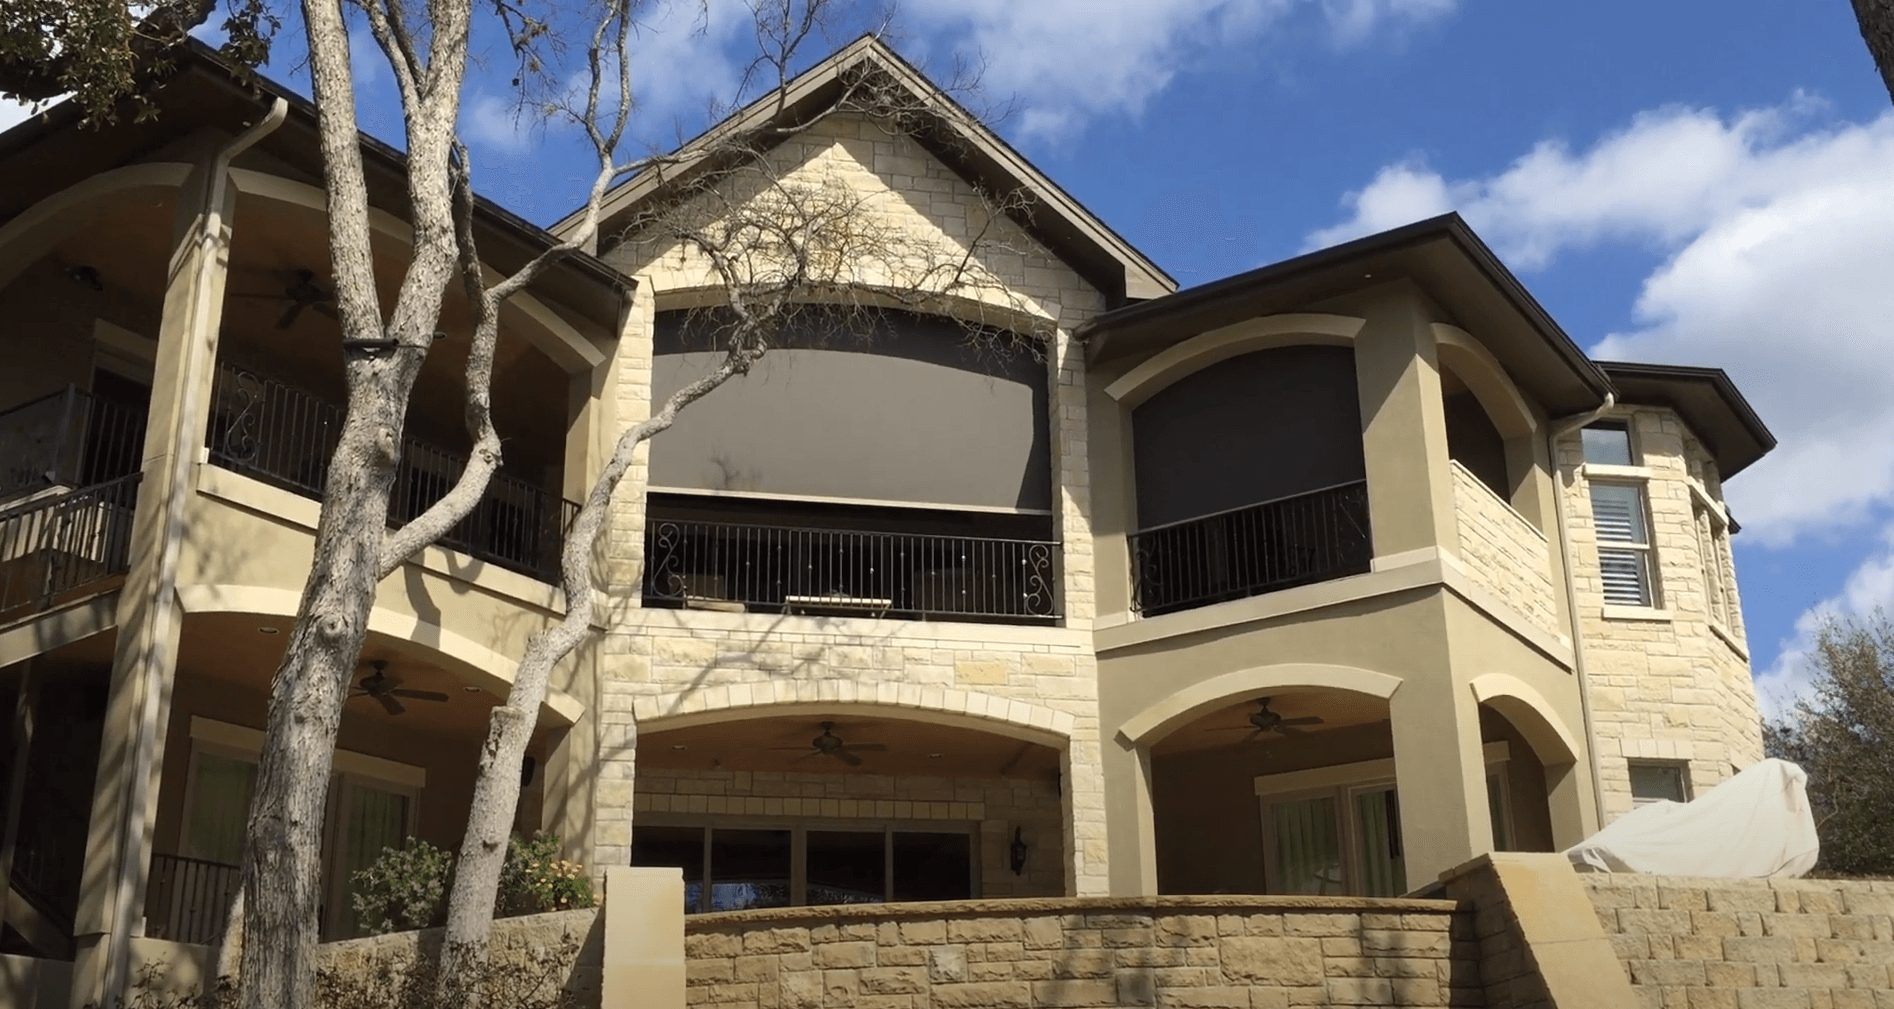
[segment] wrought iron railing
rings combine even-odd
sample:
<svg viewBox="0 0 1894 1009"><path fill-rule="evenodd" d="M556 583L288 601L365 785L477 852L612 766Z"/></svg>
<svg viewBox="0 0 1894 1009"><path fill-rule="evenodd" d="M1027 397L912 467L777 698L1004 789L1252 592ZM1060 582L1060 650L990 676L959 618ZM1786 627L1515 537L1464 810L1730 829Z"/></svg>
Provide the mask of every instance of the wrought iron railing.
<svg viewBox="0 0 1894 1009"><path fill-rule="evenodd" d="M51 487L81 487L110 480L137 472L144 442L146 411L93 396L71 385L65 389L0 412L0 500Z"/></svg>
<svg viewBox="0 0 1894 1009"><path fill-rule="evenodd" d="M127 571L139 477L137 473L87 487L32 497L0 510L0 620L22 609L42 610Z"/></svg>
<svg viewBox="0 0 1894 1009"><path fill-rule="evenodd" d="M1058 544L1042 541L688 521L659 520L648 527L643 592L645 605L727 607L757 612L830 614L1001 622L1049 622L1057 617Z"/></svg>
<svg viewBox="0 0 1894 1009"><path fill-rule="evenodd" d="M146 912L147 935L178 943L207 944L215 942L234 897L241 886L241 869L237 866L214 861L161 853L153 855L147 889Z"/></svg>
<svg viewBox="0 0 1894 1009"><path fill-rule="evenodd" d="M213 396L215 405L207 440L212 463L309 497L320 497L343 424L344 408L289 384L225 365L219 369ZM558 579L562 536L579 506L514 476L500 472L492 477L485 495L468 516L439 541L443 545L488 562L550 582ZM390 523L406 523L440 499L455 483L468 458L411 438L404 440L390 502Z"/></svg>
<svg viewBox="0 0 1894 1009"><path fill-rule="evenodd" d="M1129 537L1134 608L1145 615L1156 615L1368 571L1373 555L1365 482L1358 481L1142 530Z"/></svg>

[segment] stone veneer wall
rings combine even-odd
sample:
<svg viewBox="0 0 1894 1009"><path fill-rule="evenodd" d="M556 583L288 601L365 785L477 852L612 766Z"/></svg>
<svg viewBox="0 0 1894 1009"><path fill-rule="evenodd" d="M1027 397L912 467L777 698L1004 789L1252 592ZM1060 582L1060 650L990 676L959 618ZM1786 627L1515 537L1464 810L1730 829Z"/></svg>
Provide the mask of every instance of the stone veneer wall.
<svg viewBox="0 0 1894 1009"><path fill-rule="evenodd" d="M1581 880L1644 1005L1762 1009L1883 1009L1894 1004L1894 881L1702 879L1583 873Z"/></svg>
<svg viewBox="0 0 1894 1009"><path fill-rule="evenodd" d="M695 823L738 818L748 821L782 818L923 826L933 821L946 831L968 823L978 827L981 897L1053 896L1064 893L1063 828L1057 787L1054 782L1019 778L827 774L800 772L663 770L646 766L639 774L634 805L635 823L653 814ZM1028 854L1023 873L1011 871L1009 848L1015 828L1021 828Z"/></svg>
<svg viewBox="0 0 1894 1009"><path fill-rule="evenodd" d="M752 1009L1013 1009L1157 1006L1166 1009L1276 1009L1289 1006L1476 1006L1481 1004L1476 946L1461 937L1470 934L1470 914L1449 901L1340 898L1176 897L1131 899L1055 899L786 910L699 916L686 921L687 1004Z"/></svg>
<svg viewBox="0 0 1894 1009"><path fill-rule="evenodd" d="M1470 577L1524 615L1534 625L1554 634L1560 633L1547 537L1457 461L1451 465L1452 471L1459 556Z"/></svg>
<svg viewBox="0 0 1894 1009"><path fill-rule="evenodd" d="M1094 606L1083 350L1069 333L1104 307L1104 296L1008 218L990 219L982 196L910 137L863 116L836 116L777 146L770 157L784 181L855 193L876 225L909 233L912 246L955 254L984 242L974 259L986 283L964 288L949 309L995 321L1035 319L1046 328L1053 476L1058 491L1054 526L1061 540L1060 628L1016 628L981 625L757 616L639 609L649 448L640 449L614 500L607 562L614 605L604 643L597 714L600 747L594 803L597 824L588 860L595 866L627 864L632 826L637 731L671 714L799 701L865 701L959 719L969 716L1051 731L1064 750L1065 892L1102 894L1107 886L1103 785L1096 701L1096 661L1089 643ZM652 318L666 292L709 286L710 268L682 247L632 241L603 253L611 265L639 279L636 303L620 338L613 412L619 429L650 416Z"/></svg>
<svg viewBox="0 0 1894 1009"><path fill-rule="evenodd" d="M1631 477L1647 486L1660 606L1643 614L1604 608L1587 479L1577 432L1559 443L1559 475L1565 502L1597 750L1608 818L1631 809L1627 759L1687 761L1693 788L1698 795L1763 756L1759 716L1742 627L1715 625L1710 617L1695 525L1693 486L1708 499L1721 500L1713 462L1672 411L1640 407L1618 414L1630 422L1645 477Z"/></svg>

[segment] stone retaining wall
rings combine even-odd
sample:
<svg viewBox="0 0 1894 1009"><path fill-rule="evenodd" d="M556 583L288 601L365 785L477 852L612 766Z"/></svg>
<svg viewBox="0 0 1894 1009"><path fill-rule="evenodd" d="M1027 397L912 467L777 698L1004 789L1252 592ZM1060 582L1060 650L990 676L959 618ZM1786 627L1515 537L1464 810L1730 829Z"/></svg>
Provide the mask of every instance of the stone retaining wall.
<svg viewBox="0 0 1894 1009"><path fill-rule="evenodd" d="M1589 874L1580 877L1604 928L1644 1005L1753 1009L1883 1009L1894 1004L1894 881L1781 880L1761 881Z"/></svg>
<svg viewBox="0 0 1894 1009"><path fill-rule="evenodd" d="M1172 897L1024 899L873 907L800 908L699 916L686 922L687 1005L753 1009L1021 1009L1118 1006L1169 1009L1271 1009L1290 1006L1480 1006L1477 950L1469 941L1471 916L1450 901L1338 898Z"/></svg>

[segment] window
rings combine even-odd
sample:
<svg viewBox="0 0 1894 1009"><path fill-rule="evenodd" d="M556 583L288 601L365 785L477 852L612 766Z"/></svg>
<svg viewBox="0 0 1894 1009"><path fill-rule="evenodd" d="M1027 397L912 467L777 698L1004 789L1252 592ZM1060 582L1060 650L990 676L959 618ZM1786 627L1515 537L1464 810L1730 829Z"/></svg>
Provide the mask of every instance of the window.
<svg viewBox="0 0 1894 1009"><path fill-rule="evenodd" d="M1584 462L1592 464L1626 466L1635 465L1635 460L1629 427L1626 422L1599 422L1581 430L1581 445Z"/></svg>
<svg viewBox="0 0 1894 1009"><path fill-rule="evenodd" d="M1652 762L1630 761L1628 767L1634 806L1640 806L1659 801L1689 802L1687 765L1673 762Z"/></svg>
<svg viewBox="0 0 1894 1009"><path fill-rule="evenodd" d="M1700 503L1695 510L1695 526L1699 549L1700 571L1703 580L1707 609L1712 620L1727 629L1734 628L1737 623L1734 600L1733 581L1727 560L1727 529L1720 516Z"/></svg>
<svg viewBox="0 0 1894 1009"><path fill-rule="evenodd" d="M1604 600L1607 604L1646 607L1656 605L1644 487L1634 484L1593 482L1590 490Z"/></svg>
<svg viewBox="0 0 1894 1009"><path fill-rule="evenodd" d="M1262 806L1266 889L1270 894L1314 895L1398 896L1408 892L1400 816L1400 800L1393 776L1393 760L1380 760L1258 777L1255 784ZM1487 790L1495 847L1509 849L1512 839L1509 804L1505 791L1506 744L1498 742L1486 745Z"/></svg>
<svg viewBox="0 0 1894 1009"><path fill-rule="evenodd" d="M975 850L971 828L954 831L922 830L886 825L825 824L816 828L745 823L727 826L715 824L638 826L634 831L631 863L640 866L680 866L684 872L686 913L789 906L970 899L976 892Z"/></svg>

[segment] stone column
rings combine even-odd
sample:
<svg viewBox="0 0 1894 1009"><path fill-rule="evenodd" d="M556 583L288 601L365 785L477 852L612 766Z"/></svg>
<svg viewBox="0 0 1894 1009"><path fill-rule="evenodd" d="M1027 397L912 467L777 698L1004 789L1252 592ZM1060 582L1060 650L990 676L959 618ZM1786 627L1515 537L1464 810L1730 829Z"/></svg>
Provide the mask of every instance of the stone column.
<svg viewBox="0 0 1894 1009"><path fill-rule="evenodd" d="M1366 300L1366 321L1354 344L1375 562L1377 569L1420 558L1455 540L1452 480L1437 356L1431 327L1420 292L1405 280L1376 289Z"/></svg>
<svg viewBox="0 0 1894 1009"><path fill-rule="evenodd" d="M128 572L118 595L117 630L74 934L75 946L71 1006L105 1004L120 993L129 976L129 938L141 933L156 803L182 618L176 595L178 557L187 529L186 513L209 413L235 198L225 183L222 164L213 158L201 163L179 191L179 212L162 311Z"/></svg>
<svg viewBox="0 0 1894 1009"><path fill-rule="evenodd" d="M592 785L592 800L595 818L590 859L595 879L604 867L629 865L636 744L635 683L648 677L648 660L636 654L630 636L619 631L621 615L640 606L650 446L648 442L637 451L613 498L605 562L608 606L599 650L597 702L589 716L595 720ZM626 298L612 364L612 380L599 393L614 400L609 440L613 445L626 428L649 418L652 412L652 362L656 288L649 277L639 276Z"/></svg>

